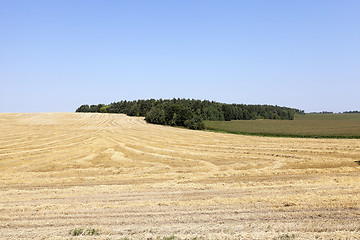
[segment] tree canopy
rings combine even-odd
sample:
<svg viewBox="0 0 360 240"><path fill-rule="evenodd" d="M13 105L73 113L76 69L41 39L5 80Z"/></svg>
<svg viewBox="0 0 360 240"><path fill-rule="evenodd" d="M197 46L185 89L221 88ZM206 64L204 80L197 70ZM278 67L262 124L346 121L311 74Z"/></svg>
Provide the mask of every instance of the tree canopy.
<svg viewBox="0 0 360 240"><path fill-rule="evenodd" d="M77 112L122 113L132 116L143 116L147 122L157 124L176 126L183 126L192 129L203 129L204 127L202 120L220 121L241 120L268 119L290 120L294 119L295 112L303 115L304 111L292 108L268 105L256 105L234 104L228 104L205 100L183 99L160 99L159 100L151 99L146 100L122 101L111 103L107 105L103 104L93 105L82 105L75 111Z"/></svg>

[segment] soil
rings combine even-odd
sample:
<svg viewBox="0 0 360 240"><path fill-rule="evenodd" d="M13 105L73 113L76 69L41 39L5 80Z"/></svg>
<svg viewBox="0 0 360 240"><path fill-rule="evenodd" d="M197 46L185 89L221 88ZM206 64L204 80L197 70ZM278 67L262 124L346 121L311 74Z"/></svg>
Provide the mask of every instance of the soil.
<svg viewBox="0 0 360 240"><path fill-rule="evenodd" d="M173 239L264 239L360 239L360 139L303 139L245 136L192 130L147 124L143 118L114 114L80 113L43 113L9 114L1 113L0 121L0 239ZM80 236L73 236L75 228L84 230ZM93 228L97 235L88 235Z"/></svg>

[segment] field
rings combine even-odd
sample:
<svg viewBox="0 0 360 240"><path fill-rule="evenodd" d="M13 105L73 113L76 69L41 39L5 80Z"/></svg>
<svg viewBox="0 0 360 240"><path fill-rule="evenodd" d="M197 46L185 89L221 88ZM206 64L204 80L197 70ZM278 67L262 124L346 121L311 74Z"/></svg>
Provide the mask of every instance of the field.
<svg viewBox="0 0 360 240"><path fill-rule="evenodd" d="M157 125L146 124L142 118L133 118L118 114L66 113L0 114L0 239L203 239L360 239L360 139L314 139L262 137L189 130Z"/></svg>
<svg viewBox="0 0 360 240"><path fill-rule="evenodd" d="M274 136L301 137L334 138L353 138L360 139L360 114L306 114L304 115L296 115L294 120L240 120L224 122L225 121L205 121L205 126L210 130L251 135Z"/></svg>

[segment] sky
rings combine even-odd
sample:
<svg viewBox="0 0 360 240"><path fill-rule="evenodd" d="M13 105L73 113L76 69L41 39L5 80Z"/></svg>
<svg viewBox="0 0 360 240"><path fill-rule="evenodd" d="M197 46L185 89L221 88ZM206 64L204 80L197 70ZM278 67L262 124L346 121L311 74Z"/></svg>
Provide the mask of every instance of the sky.
<svg viewBox="0 0 360 240"><path fill-rule="evenodd" d="M256 104L267 104L299 108L306 112L323 111L339 112L360 109L360 1L342 0L282 0L226 1L198 0L118 0L66 0L38 1L0 0L0 112L73 112L82 104L106 104L122 100L183 98L204 99L227 103Z"/></svg>

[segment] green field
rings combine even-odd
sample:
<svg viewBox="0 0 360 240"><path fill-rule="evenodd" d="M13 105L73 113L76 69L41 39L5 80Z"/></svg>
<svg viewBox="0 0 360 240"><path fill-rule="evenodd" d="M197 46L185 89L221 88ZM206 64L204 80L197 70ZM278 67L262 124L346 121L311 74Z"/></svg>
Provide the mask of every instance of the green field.
<svg viewBox="0 0 360 240"><path fill-rule="evenodd" d="M332 138L360 138L360 114L356 113L352 114L314 114L296 115L294 120L244 120L222 121L204 121L205 126L208 130L222 132L251 135L273 136L294 137Z"/></svg>

